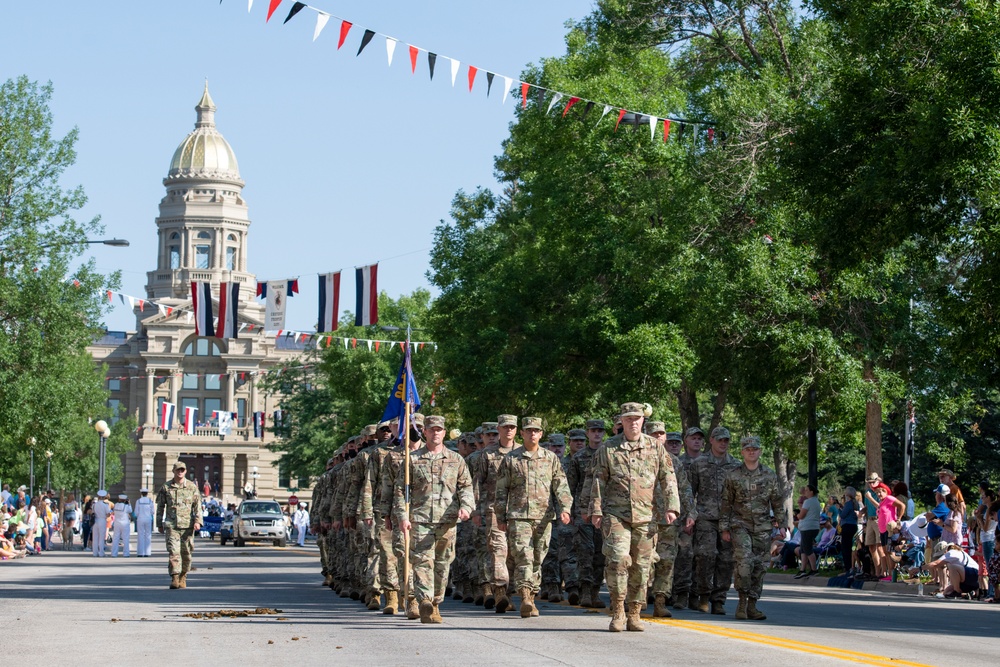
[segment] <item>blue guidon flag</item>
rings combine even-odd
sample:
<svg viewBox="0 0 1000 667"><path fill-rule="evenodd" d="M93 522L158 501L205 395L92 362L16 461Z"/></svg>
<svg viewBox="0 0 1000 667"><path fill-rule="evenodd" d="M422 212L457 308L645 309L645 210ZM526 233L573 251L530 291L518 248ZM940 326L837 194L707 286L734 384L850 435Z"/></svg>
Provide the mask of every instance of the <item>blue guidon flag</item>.
<svg viewBox="0 0 1000 667"><path fill-rule="evenodd" d="M197 336L210 337L215 335L213 323L211 282L196 281L192 281L191 285L192 301Z"/></svg>
<svg viewBox="0 0 1000 667"><path fill-rule="evenodd" d="M404 359L393 387L386 408L380 421L386 421L398 418L401 425L405 420L405 403L412 403L411 415L419 408L421 404L412 370L410 351L411 347L407 341Z"/></svg>

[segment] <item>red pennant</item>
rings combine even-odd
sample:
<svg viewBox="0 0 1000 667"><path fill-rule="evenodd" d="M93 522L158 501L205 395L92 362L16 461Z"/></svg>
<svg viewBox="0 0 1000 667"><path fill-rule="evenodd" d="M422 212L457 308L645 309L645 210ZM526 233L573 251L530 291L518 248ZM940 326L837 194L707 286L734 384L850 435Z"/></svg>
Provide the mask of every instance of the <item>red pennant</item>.
<svg viewBox="0 0 1000 667"><path fill-rule="evenodd" d="M575 104L580 101L581 98L575 96L570 98L563 112L562 116L565 117L568 112L572 107Z"/></svg>
<svg viewBox="0 0 1000 667"><path fill-rule="evenodd" d="M479 69L474 66L470 65L468 71L468 77L469 91L471 92L473 89L474 80Z"/></svg>
<svg viewBox="0 0 1000 667"><path fill-rule="evenodd" d="M332 337L328 336L327 335L326 342L326 346L329 347L332 343Z"/></svg>
<svg viewBox="0 0 1000 667"><path fill-rule="evenodd" d="M357 340L356 338L352 338L351 340L352 344L352 349L356 349L357 344Z"/></svg>
<svg viewBox="0 0 1000 667"><path fill-rule="evenodd" d="M522 108L526 108L528 91L530 87L530 84L522 81L521 86Z"/></svg>
<svg viewBox="0 0 1000 667"><path fill-rule="evenodd" d="M250 323L252 324L248 324L248 330L252 331L254 328L254 324Z"/></svg>
<svg viewBox="0 0 1000 667"><path fill-rule="evenodd" d="M276 335L276 339L281 337L283 330L278 330L278 332Z"/></svg>
<svg viewBox="0 0 1000 667"><path fill-rule="evenodd" d="M665 144L668 140L669 133L670 131L670 127L671 121L668 119L664 119L663 138Z"/></svg>
<svg viewBox="0 0 1000 667"><path fill-rule="evenodd" d="M107 296L109 303L112 303L113 301L113 294L111 290L107 290Z"/></svg>
<svg viewBox="0 0 1000 667"><path fill-rule="evenodd" d="M172 314L173 308L169 307L165 310L167 310L167 316L169 316Z"/></svg>
<svg viewBox="0 0 1000 667"><path fill-rule="evenodd" d="M138 300L138 304L141 312L142 311L144 310L144 300L140 299Z"/></svg>
<svg viewBox="0 0 1000 667"><path fill-rule="evenodd" d="M621 109L618 116L615 127L615 132L616 132L620 123L624 116L627 112L625 109Z"/></svg>
<svg viewBox="0 0 1000 667"><path fill-rule="evenodd" d="M708 128L707 132L708 134L708 144L712 144L714 140L714 128Z"/></svg>
<svg viewBox="0 0 1000 667"><path fill-rule="evenodd" d="M240 374L240 378L241 382L245 381L246 375L245 371Z"/></svg>
<svg viewBox="0 0 1000 667"><path fill-rule="evenodd" d="M411 64L411 73L415 73L415 71L417 64L417 60L419 52L419 48L411 45L409 45L409 53Z"/></svg>
<svg viewBox="0 0 1000 667"><path fill-rule="evenodd" d="M79 280L74 279L73 282L73 286L77 288L81 287L80 286L80 284Z"/></svg>
<svg viewBox="0 0 1000 667"><path fill-rule="evenodd" d="M266 20L268 23L273 14L281 3L282 0L270 0L270 2Z"/></svg>
<svg viewBox="0 0 1000 667"><path fill-rule="evenodd" d="M401 350L405 351L405 344L404 342L400 342L399 345Z"/></svg>
<svg viewBox="0 0 1000 667"><path fill-rule="evenodd" d="M420 343L419 345L419 349L422 350L423 350L425 343Z"/></svg>
<svg viewBox="0 0 1000 667"><path fill-rule="evenodd" d="M353 24L345 20L346 21L342 21L337 49L339 50L343 45Z"/></svg>
<svg viewBox="0 0 1000 667"><path fill-rule="evenodd" d="M374 343L375 351L378 352L380 347L380 341L374 341Z"/></svg>

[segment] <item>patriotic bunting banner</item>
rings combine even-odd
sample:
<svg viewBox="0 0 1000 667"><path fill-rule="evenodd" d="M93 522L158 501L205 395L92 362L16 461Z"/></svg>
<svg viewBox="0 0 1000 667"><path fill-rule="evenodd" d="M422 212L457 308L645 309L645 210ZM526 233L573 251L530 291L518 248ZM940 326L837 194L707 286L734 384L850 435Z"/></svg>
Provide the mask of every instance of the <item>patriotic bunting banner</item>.
<svg viewBox="0 0 1000 667"><path fill-rule="evenodd" d="M238 315L239 289L238 283L221 282L220 287L219 310L219 326L216 332L216 337L224 339L237 338L239 329L237 319Z"/></svg>
<svg viewBox="0 0 1000 667"><path fill-rule="evenodd" d="M319 274L319 311L317 331L322 333L336 331L338 326L340 286L341 272Z"/></svg>
<svg viewBox="0 0 1000 667"><path fill-rule="evenodd" d="M280 281L271 281L264 283L258 283L257 295L265 299L265 329L284 329L287 298L298 292L298 280L282 280Z"/></svg>
<svg viewBox="0 0 1000 667"><path fill-rule="evenodd" d="M228 411L214 411L214 415L218 421L218 427L219 435L231 435L233 423L233 413Z"/></svg>
<svg viewBox="0 0 1000 667"><path fill-rule="evenodd" d="M196 333L199 336L214 336L211 290L210 282L192 281L191 287Z"/></svg>
<svg viewBox="0 0 1000 667"><path fill-rule="evenodd" d="M160 428L167 431L172 430L176 409L176 404L165 402L163 402L161 406L160 424Z"/></svg>
<svg viewBox="0 0 1000 667"><path fill-rule="evenodd" d="M253 412L253 419L254 437L259 438L264 438L264 417L265 413L263 411Z"/></svg>
<svg viewBox="0 0 1000 667"><path fill-rule="evenodd" d="M183 426L185 435L194 435L195 431L198 408L192 407L184 407L184 421Z"/></svg>
<svg viewBox="0 0 1000 667"><path fill-rule="evenodd" d="M360 326L375 325L378 320L378 309L377 272L378 264L374 264L356 269L356 310L355 325Z"/></svg>

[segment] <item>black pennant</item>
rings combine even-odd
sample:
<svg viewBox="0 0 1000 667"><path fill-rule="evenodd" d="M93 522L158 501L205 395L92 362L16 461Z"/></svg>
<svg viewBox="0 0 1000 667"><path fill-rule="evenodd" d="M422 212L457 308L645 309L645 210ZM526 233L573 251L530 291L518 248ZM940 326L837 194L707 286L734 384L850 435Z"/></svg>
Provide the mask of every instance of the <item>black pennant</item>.
<svg viewBox="0 0 1000 667"><path fill-rule="evenodd" d="M487 71L486 75L487 81L487 97L489 97L490 92L491 88L495 75L494 73Z"/></svg>
<svg viewBox="0 0 1000 667"><path fill-rule="evenodd" d="M292 7L287 17L283 22L284 25L302 10L302 9L306 7L306 4L301 2L295 2Z"/></svg>
<svg viewBox="0 0 1000 667"><path fill-rule="evenodd" d="M430 79L433 80L434 72L436 62L437 54L428 52L428 62L430 74Z"/></svg>
<svg viewBox="0 0 1000 667"><path fill-rule="evenodd" d="M356 55L359 56L365 48L370 42L373 38L375 34L373 30L366 29L363 35L360 46Z"/></svg>
<svg viewBox="0 0 1000 667"><path fill-rule="evenodd" d="M537 91L537 105L541 108L544 104L546 89L539 87Z"/></svg>
<svg viewBox="0 0 1000 667"><path fill-rule="evenodd" d="M581 120L581 121L585 120L588 115L595 104L595 103L591 101L586 104Z"/></svg>

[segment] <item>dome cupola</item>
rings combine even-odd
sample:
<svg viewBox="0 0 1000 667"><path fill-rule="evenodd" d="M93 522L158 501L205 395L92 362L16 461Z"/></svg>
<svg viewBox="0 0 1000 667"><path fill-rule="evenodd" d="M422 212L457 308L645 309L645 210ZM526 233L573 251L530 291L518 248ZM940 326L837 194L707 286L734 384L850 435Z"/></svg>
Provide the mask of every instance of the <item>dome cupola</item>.
<svg viewBox="0 0 1000 667"><path fill-rule="evenodd" d="M210 95L206 81L203 96L195 108L197 112L197 119L194 130L180 143L173 156L167 178L167 182L185 179L210 179L242 183L235 155L230 145L216 128L214 119L216 107Z"/></svg>

